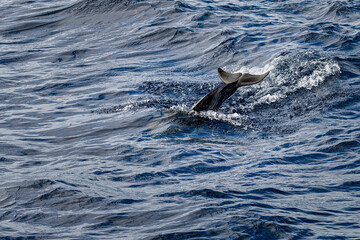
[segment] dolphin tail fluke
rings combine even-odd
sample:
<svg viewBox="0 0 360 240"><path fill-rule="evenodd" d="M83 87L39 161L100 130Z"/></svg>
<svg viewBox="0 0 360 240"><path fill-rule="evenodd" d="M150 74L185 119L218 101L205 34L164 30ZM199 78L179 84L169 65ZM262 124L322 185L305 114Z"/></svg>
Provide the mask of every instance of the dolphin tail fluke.
<svg viewBox="0 0 360 240"><path fill-rule="evenodd" d="M263 74L259 75L254 75L246 73L229 73L220 68L218 68L218 74L221 80L226 84L229 84L238 81L238 87L252 85L257 83L263 80L269 73L269 71Z"/></svg>
<svg viewBox="0 0 360 240"><path fill-rule="evenodd" d="M246 73L228 73L218 67L218 72L219 76L224 83L213 90L200 100L191 110L197 111L210 110L217 110L225 100L229 98L236 91L238 87L251 85L259 82L263 80L269 73L269 72L259 75L253 75Z"/></svg>
<svg viewBox="0 0 360 240"><path fill-rule="evenodd" d="M219 68L218 69L218 74L221 80L226 84L228 84L238 81L242 75L242 73L229 73L224 71L223 69Z"/></svg>
<svg viewBox="0 0 360 240"><path fill-rule="evenodd" d="M242 75L238 81L237 86L239 87L243 86L247 86L255 84L263 80L269 73L269 71L265 73L260 75L254 75L246 73L242 74Z"/></svg>

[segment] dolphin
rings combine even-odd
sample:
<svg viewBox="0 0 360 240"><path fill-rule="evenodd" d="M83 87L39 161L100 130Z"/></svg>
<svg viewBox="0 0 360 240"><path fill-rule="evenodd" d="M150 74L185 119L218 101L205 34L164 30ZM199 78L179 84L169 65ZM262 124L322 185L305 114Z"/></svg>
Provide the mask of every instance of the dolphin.
<svg viewBox="0 0 360 240"><path fill-rule="evenodd" d="M216 110L221 106L223 102L231 96L239 87L252 85L257 83L263 80L269 73L269 71L263 74L259 75L253 75L246 73L229 73L218 67L218 74L220 78L225 84L221 85L209 93L204 97L196 104L192 108L192 110L197 111L212 110Z"/></svg>

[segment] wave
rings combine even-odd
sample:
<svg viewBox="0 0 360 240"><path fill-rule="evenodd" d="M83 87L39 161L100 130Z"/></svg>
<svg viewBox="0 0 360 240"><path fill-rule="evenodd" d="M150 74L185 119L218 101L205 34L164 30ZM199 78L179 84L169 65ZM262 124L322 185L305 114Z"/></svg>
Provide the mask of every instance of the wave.
<svg viewBox="0 0 360 240"><path fill-rule="evenodd" d="M3 116L0 122L2 128L0 166L1 177L0 192L0 231L5 238L124 238L153 239L176 238L238 238L251 239L332 238L357 237L360 227L353 217L360 212L355 195L358 191L360 134L359 121L359 62L358 2L354 1L231 1L103 0L73 0L53 2L45 1L9 1L0 6L2 21L0 28L0 81ZM221 84L216 72L218 66L230 72L271 73L265 80L256 85L241 88L216 111L195 112L190 109L202 97Z"/></svg>
<svg viewBox="0 0 360 240"><path fill-rule="evenodd" d="M357 3L346 1L329 1L329 4L325 5L320 8L324 18L325 17L336 18L349 16L351 14L355 14L359 11L360 7L360 5L355 5L359 3Z"/></svg>

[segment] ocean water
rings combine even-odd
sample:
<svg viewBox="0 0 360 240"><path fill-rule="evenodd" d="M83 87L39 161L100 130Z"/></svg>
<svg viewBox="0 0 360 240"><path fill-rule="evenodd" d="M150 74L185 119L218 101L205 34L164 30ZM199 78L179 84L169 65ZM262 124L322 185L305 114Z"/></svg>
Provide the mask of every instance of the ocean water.
<svg viewBox="0 0 360 240"><path fill-rule="evenodd" d="M115 0L28 1L2 0L0 9L0 239L360 239L360 0L315 1L301 0L189 1L151 0L147 1ZM219 66L230 72L271 73L262 83L241 88L216 111L196 113L190 109L198 100L221 83L215 71Z"/></svg>

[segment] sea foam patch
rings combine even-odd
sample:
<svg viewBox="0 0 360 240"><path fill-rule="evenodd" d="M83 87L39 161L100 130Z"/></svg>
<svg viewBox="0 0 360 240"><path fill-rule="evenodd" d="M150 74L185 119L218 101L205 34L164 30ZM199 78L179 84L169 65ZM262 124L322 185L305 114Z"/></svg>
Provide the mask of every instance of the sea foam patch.
<svg viewBox="0 0 360 240"><path fill-rule="evenodd" d="M257 105L262 104L270 104L281 101L291 94L299 91L302 89L309 91L325 82L330 77L335 76L341 72L339 64L332 59L320 56L319 54L313 51L305 51L307 52L293 53L279 56L262 68L256 67L241 67L235 72L248 72L254 74L266 71L270 71L269 76L263 81L256 85L246 88L240 90L246 94L243 95L252 95L246 107L251 109Z"/></svg>

